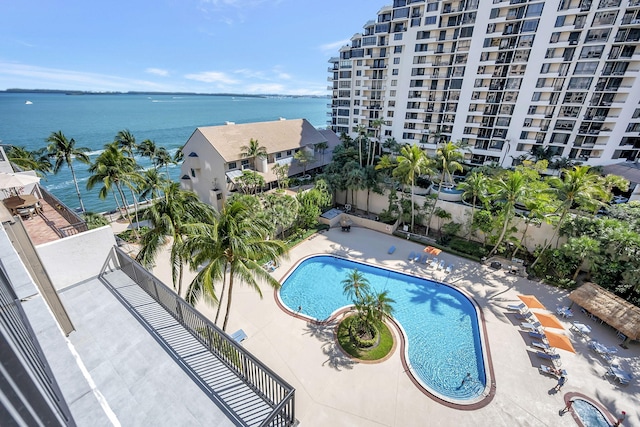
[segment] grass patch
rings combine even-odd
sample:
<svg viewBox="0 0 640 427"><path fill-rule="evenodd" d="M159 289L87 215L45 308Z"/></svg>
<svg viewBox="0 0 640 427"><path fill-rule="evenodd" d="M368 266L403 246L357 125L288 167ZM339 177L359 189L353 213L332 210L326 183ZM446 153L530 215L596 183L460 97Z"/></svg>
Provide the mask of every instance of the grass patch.
<svg viewBox="0 0 640 427"><path fill-rule="evenodd" d="M380 340L377 346L370 348L363 349L356 346L351 342L349 334L349 326L354 318L353 316L349 316L339 323L337 335L339 344L344 351L355 358L368 361L379 360L387 356L390 352L393 346L393 335L389 329L384 323L381 322L375 325L380 334Z"/></svg>

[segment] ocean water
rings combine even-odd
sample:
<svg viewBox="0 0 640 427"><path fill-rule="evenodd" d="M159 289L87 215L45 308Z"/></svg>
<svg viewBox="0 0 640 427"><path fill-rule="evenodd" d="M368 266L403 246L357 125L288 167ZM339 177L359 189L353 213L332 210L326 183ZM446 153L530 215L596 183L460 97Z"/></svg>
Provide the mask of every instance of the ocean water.
<svg viewBox="0 0 640 427"><path fill-rule="evenodd" d="M227 121L246 123L276 120L281 117L288 119L305 118L317 128L326 128L328 99L318 98L215 96L141 95L85 95L0 93L0 139L2 144L20 146L33 150L46 146L45 140L52 132L61 130L69 139L74 138L77 146L91 148L90 156L93 160L102 150L105 144L111 142L120 130L129 129L139 142L149 139L166 148L173 154L185 143L196 128L202 126L222 125ZM79 204L69 169L65 166L56 174L48 174L40 184L72 208L78 208ZM86 164L74 163L84 204L88 211L99 212L110 211L116 207L112 195L103 200L98 197L99 186L90 191L85 188L89 175ZM171 179L178 181L180 165L168 168ZM151 165L147 159L138 159L140 165L147 168Z"/></svg>

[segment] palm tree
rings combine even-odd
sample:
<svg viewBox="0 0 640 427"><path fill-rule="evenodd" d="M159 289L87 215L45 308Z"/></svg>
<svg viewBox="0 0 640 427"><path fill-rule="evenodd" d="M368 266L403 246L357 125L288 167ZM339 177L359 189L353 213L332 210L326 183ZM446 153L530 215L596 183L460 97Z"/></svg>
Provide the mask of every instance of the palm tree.
<svg viewBox="0 0 640 427"><path fill-rule="evenodd" d="M488 178L483 174L475 171L466 177L465 181L461 182L457 187L458 189L463 191L462 195L463 199L472 198L471 223L473 225L473 219L475 215L476 203L479 199L484 204L487 194ZM473 229L471 226L466 240L470 240Z"/></svg>
<svg viewBox="0 0 640 427"><path fill-rule="evenodd" d="M414 232L414 218L415 214L414 191L414 187L416 179L419 175L432 173L430 160L422 149L416 145L405 145L400 150L400 155L396 158L397 165L393 172L394 177L399 178L403 184L410 184L411 196L411 231Z"/></svg>
<svg viewBox="0 0 640 427"><path fill-rule="evenodd" d="M324 159L325 151L329 146L327 142L328 141L322 141L320 142L315 144L314 147L316 151L320 151L322 155L322 162L324 166Z"/></svg>
<svg viewBox="0 0 640 427"><path fill-rule="evenodd" d="M123 190L123 186L130 186L140 178L136 171L137 166L134 159L123 154L123 151L118 148L117 142L105 145L105 149L95 160L87 170L92 174L87 181L87 189L91 189L99 183L103 184L99 191L99 197L104 200L109 191L113 191L115 196L116 192L120 197L120 202L116 199L117 204L123 208L129 221L130 225L133 223L127 207L128 203Z"/></svg>
<svg viewBox="0 0 640 427"><path fill-rule="evenodd" d="M50 136L45 140L48 142L46 149L48 156L54 159L53 171L56 175L64 163L69 167L75 187L82 213L86 211L82 199L72 161L76 160L86 164L90 163L89 155L85 154L91 150L86 147L76 147L74 138L69 139L60 131L56 132L52 132Z"/></svg>
<svg viewBox="0 0 640 427"><path fill-rule="evenodd" d="M134 150L137 150L136 140L133 134L129 130L125 129L118 132L114 140L118 147L122 149L130 158L134 158Z"/></svg>
<svg viewBox="0 0 640 427"><path fill-rule="evenodd" d="M314 154L303 148L299 150L294 154L294 157L303 168L303 176L307 174L306 173L307 164L312 163L316 160L315 159Z"/></svg>
<svg viewBox="0 0 640 427"><path fill-rule="evenodd" d="M273 237L275 237L275 233L279 229L281 233L281 237L284 239L286 230L292 226L296 221L299 208L299 204L296 198L283 192L271 192L263 195L262 200L264 215L272 220L274 227L274 233Z"/></svg>
<svg viewBox="0 0 640 427"><path fill-rule="evenodd" d="M370 123L370 127L374 130L373 140L371 141L372 149L372 154L369 162L368 160L367 165L373 165L376 154L380 145L380 140L379 135L380 129L384 121L381 119L375 119Z"/></svg>
<svg viewBox="0 0 640 427"><path fill-rule="evenodd" d="M368 280L357 268L350 271L345 279L341 283L343 286L343 293L351 300L359 300L363 299L364 295L369 294L370 285Z"/></svg>
<svg viewBox="0 0 640 427"><path fill-rule="evenodd" d="M256 216L254 211L239 199L224 205L212 223L193 224L189 226L189 235L184 244L185 250L190 254L192 267L205 265L187 289L186 300L192 304L202 298L213 303L218 299L214 292L213 283L221 277L223 278L223 288L220 294L221 299L224 295L224 287L228 277L226 311L222 329L226 331L232 304L232 299L235 281L239 279L263 297L257 280L267 283L276 290L281 284L265 270L259 262L262 258L276 261L286 253L286 246L280 240L266 240L271 226L265 216Z"/></svg>
<svg viewBox="0 0 640 427"><path fill-rule="evenodd" d="M364 125L360 124L355 129L358 134L357 138L358 140L358 148L359 162L360 166L363 166L362 157L362 140L366 134L366 128Z"/></svg>
<svg viewBox="0 0 640 427"><path fill-rule="evenodd" d="M393 313L393 308L392 304L396 301L388 296L388 291L384 291L373 296L372 312L374 319L378 321L381 321L386 318L390 318Z"/></svg>
<svg viewBox="0 0 640 427"><path fill-rule="evenodd" d="M533 268L540 259L542 254L549 248L557 233L561 228L571 208L575 203L582 206L588 205L592 205L594 199L603 199L604 189L599 184L599 177L596 173L592 172L590 166L584 165L582 166L575 166L570 170L564 169L562 172L562 178L556 177L551 177L548 182L552 187L557 199L561 201L559 218L554 228L554 232L543 248L540 253L531 266Z"/></svg>
<svg viewBox="0 0 640 427"><path fill-rule="evenodd" d="M213 212L210 206L201 202L196 194L189 191L181 190L178 182L167 183L164 188L162 197L156 200L144 213L144 218L150 222L150 229L141 236L141 248L136 257L141 264L148 267L154 265L156 257L164 244L170 239L173 243L171 249L170 258L172 266L172 273L173 287L180 296L182 292L182 284L183 272L186 259L182 247L185 236L187 232L185 226L190 223L212 221Z"/></svg>
<svg viewBox="0 0 640 427"><path fill-rule="evenodd" d="M288 173L290 165L285 163L280 165L276 163L273 164L272 170L276 176L278 188L282 189L287 187L289 182Z"/></svg>
<svg viewBox="0 0 640 427"><path fill-rule="evenodd" d="M145 170L142 176L142 180L136 192L140 195L141 199L149 200L149 198L153 200L160 196L163 189L169 181L166 177L159 173L157 169L154 168Z"/></svg>
<svg viewBox="0 0 640 427"><path fill-rule="evenodd" d="M46 148L32 151L27 150L24 147L10 146L6 153L8 160L14 165L23 170L33 170L41 177L52 171L52 165L47 155Z"/></svg>
<svg viewBox="0 0 640 427"><path fill-rule="evenodd" d="M515 205L525 200L528 194L528 189L525 177L519 170L515 171L508 171L497 179L493 193L493 197L496 202L502 205L501 213L504 220L502 230L494 247L487 256L489 258L494 255L502 243L510 224L515 214Z"/></svg>
<svg viewBox="0 0 640 427"><path fill-rule="evenodd" d="M153 166L156 167L156 159L155 159L158 148L155 142L149 139L146 139L136 146L136 153L141 156L149 158L152 162Z"/></svg>
<svg viewBox="0 0 640 427"><path fill-rule="evenodd" d="M259 144L258 140L251 138L248 145L240 146L242 158L248 158L250 159L254 169L256 168L255 161L256 157L262 159L267 157L268 153L265 147Z"/></svg>
<svg viewBox="0 0 640 427"><path fill-rule="evenodd" d="M166 176L168 179L169 177L168 165L175 164L177 163L171 156L167 149L164 147L158 147L153 159L155 166L158 168L164 167Z"/></svg>

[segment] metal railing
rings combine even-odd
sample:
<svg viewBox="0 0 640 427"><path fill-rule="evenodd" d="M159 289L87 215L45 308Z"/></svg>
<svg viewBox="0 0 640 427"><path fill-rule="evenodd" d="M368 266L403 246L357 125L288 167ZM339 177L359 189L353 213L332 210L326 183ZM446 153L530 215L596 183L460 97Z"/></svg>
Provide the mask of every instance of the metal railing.
<svg viewBox="0 0 640 427"><path fill-rule="evenodd" d="M150 273L119 248L113 247L121 270L158 303L216 357L234 373L272 408L271 412L259 426L280 426L284 427L296 425L294 397L295 389L245 349L239 345L224 332L180 297L171 289Z"/></svg>
<svg viewBox="0 0 640 427"><path fill-rule="evenodd" d="M2 425L31 425L72 426L76 425L67 403L52 372L45 355L31 326L20 300L16 294L0 260L0 322L0 348L2 348L2 368L0 372L0 383L2 383L2 394L13 397L3 401L3 414Z"/></svg>
<svg viewBox="0 0 640 427"><path fill-rule="evenodd" d="M62 237L64 237L86 231L88 230L86 223L81 217L71 210L52 194L39 185L39 190L42 194L42 198L64 218L70 225L56 230L60 235ZM71 226L76 232L67 229Z"/></svg>

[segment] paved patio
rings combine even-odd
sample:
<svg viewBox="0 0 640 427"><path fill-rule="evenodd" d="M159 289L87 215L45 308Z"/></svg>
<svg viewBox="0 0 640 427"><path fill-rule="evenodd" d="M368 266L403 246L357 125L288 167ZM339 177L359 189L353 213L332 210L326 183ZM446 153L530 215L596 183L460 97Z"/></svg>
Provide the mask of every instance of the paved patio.
<svg viewBox="0 0 640 427"><path fill-rule="evenodd" d="M386 362L374 365L358 363L345 356L334 344L332 328L314 325L293 317L278 308L273 291L263 287L264 300L248 287L236 286L228 332L243 328L249 337L242 344L296 388L296 415L303 426L414 426L421 425L494 426L576 426L570 414L558 416L564 405L563 396L569 392L582 393L601 403L615 415L627 411L626 425L640 425L640 344L632 343L627 350L619 348L617 358L621 366L632 372L635 377L629 386L620 386L605 377L606 363L588 348L585 339L567 331L578 353L573 354L560 350L564 368L568 371L569 380L560 393L551 392L556 383L553 378L539 374L537 367L543 362L529 345L530 339L521 332L514 317L505 310L507 305L518 301L516 294L535 294L548 308L570 304L567 292L445 253L439 256L456 267L450 275L408 262L406 258L410 251L421 251L424 247L405 240L360 228L352 228L350 234L334 229L312 237L290 251L290 255L273 274L277 279L283 279L296 262L309 255L329 253L443 281L470 292L484 312L496 382L496 396L486 407L473 411L456 410L437 403L418 389L404 371L398 349ZM619 344L615 332L605 324L595 323L578 311L573 320L583 321L593 327L591 337L610 347ZM153 273L168 284L172 283L167 255L163 253ZM213 319L216 309L200 305L200 310ZM391 245L397 246L395 253L388 256L387 251ZM188 284L193 274L187 274L184 282ZM568 331L571 322L563 320Z"/></svg>

